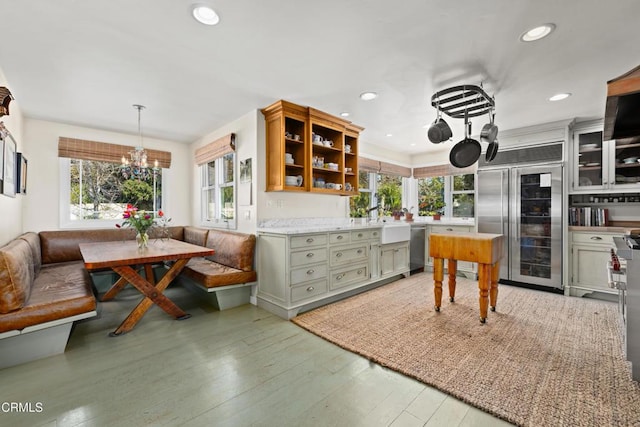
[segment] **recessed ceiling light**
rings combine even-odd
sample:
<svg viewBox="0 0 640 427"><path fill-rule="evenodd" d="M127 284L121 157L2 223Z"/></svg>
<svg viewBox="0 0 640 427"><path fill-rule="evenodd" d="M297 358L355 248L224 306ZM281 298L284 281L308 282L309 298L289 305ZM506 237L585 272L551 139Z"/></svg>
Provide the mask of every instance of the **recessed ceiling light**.
<svg viewBox="0 0 640 427"><path fill-rule="evenodd" d="M416 143L411 143L410 146L416 146Z"/></svg>
<svg viewBox="0 0 640 427"><path fill-rule="evenodd" d="M529 42L539 40L549 35L556 28L555 24L548 23L536 27L529 30L524 33L520 36L520 40L525 42Z"/></svg>
<svg viewBox="0 0 640 427"><path fill-rule="evenodd" d="M549 101L558 101L563 100L567 98L572 95L569 93L559 93L554 95L549 98Z"/></svg>
<svg viewBox="0 0 640 427"><path fill-rule="evenodd" d="M364 92L360 94L360 98L365 101L372 100L376 98L377 98L378 94L374 92Z"/></svg>
<svg viewBox="0 0 640 427"><path fill-rule="evenodd" d="M387 137L391 137L394 135L390 133L387 133L386 135Z"/></svg>
<svg viewBox="0 0 640 427"><path fill-rule="evenodd" d="M218 24L220 19L216 12L210 7L206 5L201 4L197 4L192 7L192 14L195 19L199 22L203 24L212 26Z"/></svg>
<svg viewBox="0 0 640 427"><path fill-rule="evenodd" d="M340 116L345 117L347 117L351 114L348 112L342 112L341 111Z"/></svg>

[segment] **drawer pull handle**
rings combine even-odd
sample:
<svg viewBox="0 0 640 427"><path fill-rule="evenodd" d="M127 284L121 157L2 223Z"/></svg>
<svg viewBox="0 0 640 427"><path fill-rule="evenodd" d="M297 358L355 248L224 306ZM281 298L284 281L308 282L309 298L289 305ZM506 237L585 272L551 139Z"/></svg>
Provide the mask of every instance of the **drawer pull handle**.
<svg viewBox="0 0 640 427"><path fill-rule="evenodd" d="M401 250L399 249L395 249L394 252L398 252Z"/></svg>
<svg viewBox="0 0 640 427"><path fill-rule="evenodd" d="M336 257L338 257L338 258L342 256L342 254L343 253L340 252L336 253Z"/></svg>
<svg viewBox="0 0 640 427"><path fill-rule="evenodd" d="M453 231L453 229L451 228L447 228L446 231Z"/></svg>
<svg viewBox="0 0 640 427"><path fill-rule="evenodd" d="M344 276L344 274L339 274L341 275L336 276L336 280L341 280Z"/></svg>
<svg viewBox="0 0 640 427"><path fill-rule="evenodd" d="M357 252L358 254L362 254L363 252L363 250L362 249L358 249Z"/></svg>
<svg viewBox="0 0 640 427"><path fill-rule="evenodd" d="M315 271L312 269L308 270L307 273L308 275L312 275Z"/></svg>
<svg viewBox="0 0 640 427"><path fill-rule="evenodd" d="M312 238L307 238L306 241L307 243L311 243L315 240Z"/></svg>
<svg viewBox="0 0 640 427"><path fill-rule="evenodd" d="M597 236L593 236L589 239L593 240L597 240L595 241L602 240L603 240L602 237Z"/></svg>
<svg viewBox="0 0 640 427"><path fill-rule="evenodd" d="M313 291L314 289L314 287L313 286L309 286L306 290L309 292Z"/></svg>
<svg viewBox="0 0 640 427"><path fill-rule="evenodd" d="M361 269L357 271L357 274L360 275L363 273L363 270Z"/></svg>
<svg viewBox="0 0 640 427"><path fill-rule="evenodd" d="M307 253L306 257L307 256L309 258L313 257L314 255L314 253Z"/></svg>
<svg viewBox="0 0 640 427"><path fill-rule="evenodd" d="M362 233L358 233L358 235L356 235L360 238L364 236L363 235Z"/></svg>
<svg viewBox="0 0 640 427"><path fill-rule="evenodd" d="M373 232L373 236L377 236L378 234L378 232Z"/></svg>
<svg viewBox="0 0 640 427"><path fill-rule="evenodd" d="M342 235L338 235L337 238L339 240L343 239L344 236Z"/></svg>

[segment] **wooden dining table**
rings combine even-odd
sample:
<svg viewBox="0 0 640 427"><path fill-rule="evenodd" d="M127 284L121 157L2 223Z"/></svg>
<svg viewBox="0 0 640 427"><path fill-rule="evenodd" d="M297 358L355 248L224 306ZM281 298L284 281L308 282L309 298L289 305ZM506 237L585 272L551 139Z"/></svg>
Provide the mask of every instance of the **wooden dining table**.
<svg viewBox="0 0 640 427"><path fill-rule="evenodd" d="M482 233L460 233L431 234L429 240L429 254L433 259L434 268L433 272L434 286L435 310L440 312L442 295L442 284L444 276L444 260L447 258L448 282L450 302L454 302L455 297L457 265L457 261L466 261L478 263L478 277L480 321L485 324L489 305L494 312L498 295L499 266L503 253L504 236L500 234Z"/></svg>
<svg viewBox="0 0 640 427"><path fill-rule="evenodd" d="M147 248L140 249L136 241L131 240L104 242L80 243L79 247L84 261L85 267L88 271L110 268L120 276L113 286L103 295L102 301L108 301L112 299L129 283L145 296L122 323L110 336L117 336L132 330L146 312L154 303L167 313L179 321L192 317L181 309L165 295L164 291L168 286L180 273L191 258L213 255L215 250L173 239L156 240L150 242ZM167 261L175 261L167 264L169 268L156 284L153 269L154 264L163 263ZM137 271L144 270L144 276Z"/></svg>

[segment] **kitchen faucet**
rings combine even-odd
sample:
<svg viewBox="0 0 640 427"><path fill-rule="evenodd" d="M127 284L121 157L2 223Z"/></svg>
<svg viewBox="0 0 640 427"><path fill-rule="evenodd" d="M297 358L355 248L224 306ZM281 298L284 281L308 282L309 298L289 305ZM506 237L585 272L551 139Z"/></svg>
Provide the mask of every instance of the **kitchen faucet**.
<svg viewBox="0 0 640 427"><path fill-rule="evenodd" d="M379 205L375 205L377 206L367 209L367 222L370 222L371 220L371 212L379 209Z"/></svg>

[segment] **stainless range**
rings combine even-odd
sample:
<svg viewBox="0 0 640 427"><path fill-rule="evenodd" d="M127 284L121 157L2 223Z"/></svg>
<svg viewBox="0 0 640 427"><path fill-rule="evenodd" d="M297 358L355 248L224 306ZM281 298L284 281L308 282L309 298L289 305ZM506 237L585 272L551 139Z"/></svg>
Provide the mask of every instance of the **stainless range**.
<svg viewBox="0 0 640 427"><path fill-rule="evenodd" d="M620 260L623 267L617 272L610 270L613 276L611 281L619 291L619 297L620 311L624 325L624 335L625 351L627 360L631 362L632 374L632 378L637 381L640 381L640 247L636 241L628 237L622 238L614 237L614 241L616 245L615 253ZM624 266L626 260L626 268Z"/></svg>

